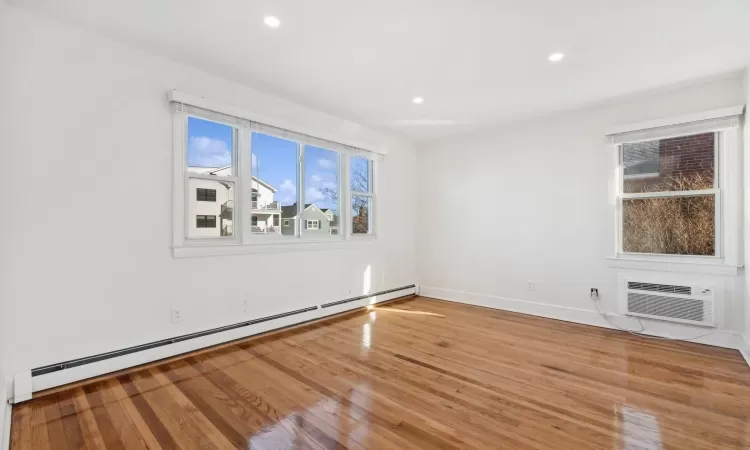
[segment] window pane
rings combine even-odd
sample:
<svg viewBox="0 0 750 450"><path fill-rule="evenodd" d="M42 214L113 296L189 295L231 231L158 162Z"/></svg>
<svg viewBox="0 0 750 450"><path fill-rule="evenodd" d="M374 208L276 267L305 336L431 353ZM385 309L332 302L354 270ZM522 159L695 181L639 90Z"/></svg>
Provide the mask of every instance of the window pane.
<svg viewBox="0 0 750 450"><path fill-rule="evenodd" d="M624 193L675 191L711 189L714 183L714 150L715 132L695 135L635 143L623 144Z"/></svg>
<svg viewBox="0 0 750 450"><path fill-rule="evenodd" d="M679 197L636 199L627 199L623 201L623 250L627 252L690 255L715 255L715 216L714 212L715 202L714 196L696 196L694 197Z"/></svg>
<svg viewBox="0 0 750 450"><path fill-rule="evenodd" d="M211 189L197 188L196 192L196 196L198 201L207 201L216 202L216 190Z"/></svg>
<svg viewBox="0 0 750 450"><path fill-rule="evenodd" d="M357 192L370 192L370 162L368 159L360 157L350 157L350 178L351 190Z"/></svg>
<svg viewBox="0 0 750 450"><path fill-rule="evenodd" d="M281 218L291 219L297 215L297 169L298 155L296 142L258 133L252 133L252 216L253 220L252 229L253 234L295 235L294 221L290 226L279 227L279 222Z"/></svg>
<svg viewBox="0 0 750 450"><path fill-rule="evenodd" d="M319 220L318 226L313 229L309 228L301 230L306 234L323 235L333 235L338 234L339 169L338 156L336 152L312 146L305 146L305 165L304 169L305 179L304 189L305 207L303 214L303 220Z"/></svg>
<svg viewBox="0 0 750 450"><path fill-rule="evenodd" d="M221 176L232 176L232 154L234 146L234 127L194 117L188 117L188 147L187 156L188 171L202 173L209 173Z"/></svg>
<svg viewBox="0 0 750 450"><path fill-rule="evenodd" d="M371 231L370 220L370 213L372 209L372 200L370 197L360 196L352 196L352 233L357 234L366 234Z"/></svg>
<svg viewBox="0 0 750 450"><path fill-rule="evenodd" d="M214 201L200 201L196 195L189 196L188 213L188 237L193 238L228 236L233 236L233 224L234 183L230 182L190 178L188 187L190 192L196 192L207 189L215 191Z"/></svg>

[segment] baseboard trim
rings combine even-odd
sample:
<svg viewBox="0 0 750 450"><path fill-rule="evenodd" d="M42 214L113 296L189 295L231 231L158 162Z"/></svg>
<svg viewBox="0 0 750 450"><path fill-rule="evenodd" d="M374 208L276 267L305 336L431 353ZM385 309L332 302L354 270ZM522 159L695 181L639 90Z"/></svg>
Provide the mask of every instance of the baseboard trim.
<svg viewBox="0 0 750 450"><path fill-rule="evenodd" d="M491 295L452 290L435 287L420 285L420 296L478 306L526 314L558 320L618 330L595 310L568 307ZM693 342L725 348L739 349L742 339L739 334L731 331L720 330L714 334L693 340ZM643 333L654 336L677 339L699 335L706 332L705 328L693 327L682 325L667 324L663 326L676 328L681 326L681 330L689 330L683 335L669 332L653 331L647 330ZM622 328L636 328L629 324L632 319L626 316L608 313L615 323L622 323Z"/></svg>
<svg viewBox="0 0 750 450"><path fill-rule="evenodd" d="M189 353L217 347L221 345L281 330L351 312L373 305L415 295L417 289L413 285L398 289L390 290L383 294L359 297L354 301L325 308L318 308L296 314L239 328L234 328L187 340L180 341L167 345L126 354L32 377L32 390L35 398L51 393L55 388L80 382L88 382L106 377L116 373L136 367L160 362ZM12 398L11 403L17 403Z"/></svg>

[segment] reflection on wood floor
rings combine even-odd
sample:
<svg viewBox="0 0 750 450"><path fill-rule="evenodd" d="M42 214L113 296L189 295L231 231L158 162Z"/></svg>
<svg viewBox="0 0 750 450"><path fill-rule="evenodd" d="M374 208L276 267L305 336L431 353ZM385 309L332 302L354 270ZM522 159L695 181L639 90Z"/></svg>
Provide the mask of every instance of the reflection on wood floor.
<svg viewBox="0 0 750 450"><path fill-rule="evenodd" d="M737 351L679 342L642 339L626 333L423 298L416 298L225 347L35 399L13 408L12 449L142 448L375 449L499 448L518 449L750 449L750 370Z"/></svg>

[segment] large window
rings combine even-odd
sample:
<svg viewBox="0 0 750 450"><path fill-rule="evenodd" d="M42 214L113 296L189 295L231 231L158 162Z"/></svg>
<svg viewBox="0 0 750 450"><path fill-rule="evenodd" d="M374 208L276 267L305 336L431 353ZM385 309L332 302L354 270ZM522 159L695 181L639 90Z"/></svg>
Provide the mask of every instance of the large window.
<svg viewBox="0 0 750 450"><path fill-rule="evenodd" d="M237 181L236 169L237 129L228 124L188 115L187 122L186 162L185 172L189 191L194 194L188 196L187 217L199 217L197 221L190 221L187 236L193 238L233 237L235 230L234 198ZM207 217L213 217L213 222L199 219Z"/></svg>
<svg viewBox="0 0 750 450"><path fill-rule="evenodd" d="M297 142L261 133L253 132L251 149L252 153L252 218L253 226L252 233L260 235L269 235L294 237L298 234L294 228L283 228L278 225L281 218L290 219L297 216L299 146Z"/></svg>
<svg viewBox="0 0 750 450"><path fill-rule="evenodd" d="M673 255L718 256L719 206L719 175L717 169L720 132L709 132L652 140L622 143L619 147L621 183L620 195L621 207L621 252L628 253Z"/></svg>
<svg viewBox="0 0 750 450"><path fill-rule="evenodd" d="M339 154L334 151L309 145L304 145L304 170L305 188L303 194L305 202L303 217L309 224L302 230L303 234L313 234L317 236L322 234L337 235L339 226L339 182L341 175L339 159Z"/></svg>
<svg viewBox="0 0 750 450"><path fill-rule="evenodd" d="M375 155L359 149L282 129L252 122L242 118L175 103L175 160L183 164L177 168L184 175L183 179L177 178L175 186L175 248L194 245L209 249L208 238L218 238L224 250L232 247L225 244L283 243L312 241L316 242L345 240L354 235L374 235L373 209L375 205L374 181Z"/></svg>

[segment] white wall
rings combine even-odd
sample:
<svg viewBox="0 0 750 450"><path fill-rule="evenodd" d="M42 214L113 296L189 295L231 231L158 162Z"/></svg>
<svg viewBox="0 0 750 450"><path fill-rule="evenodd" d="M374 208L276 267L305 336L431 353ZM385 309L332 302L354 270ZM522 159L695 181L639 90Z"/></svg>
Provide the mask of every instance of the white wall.
<svg viewBox="0 0 750 450"><path fill-rule="evenodd" d="M8 340L7 336L9 320L7 312L7 300L3 294L3 290L0 290L0 450L4 450L3 434L3 430L5 423L5 416L7 395L5 377L9 372L5 369L7 365L6 350L8 346ZM0 150L3 154L7 153L6 134L10 125L4 121L4 116L0 113ZM6 85L5 69L0 63L0 104L4 103L5 91L2 86ZM4 0L0 0L0 25L4 24L6 13L6 8ZM0 232L1 239L0 244L4 249L8 239L5 233ZM0 61L4 61L4 53L7 47L0 42ZM0 267L3 271L6 263L5 259L1 259ZM0 39L2 38L3 34L0 27ZM3 213L2 217L8 217Z"/></svg>
<svg viewBox="0 0 750 450"><path fill-rule="evenodd" d="M360 294L369 282L372 291L415 283L414 221L416 153L408 145L336 118L160 58L8 5L7 15L0 24L0 45L3 49L0 115L4 138L1 211L21 220L2 220L3 272L0 297L8 308L10 345L8 373L167 337ZM172 259L172 116L166 101L166 91L174 88L247 110L388 148L390 152L381 167L378 241L339 250L180 259ZM185 321L176 325L169 324L171 307L180 307ZM244 302L249 302L250 313L243 316ZM134 213L149 220L134 220Z"/></svg>
<svg viewBox="0 0 750 450"><path fill-rule="evenodd" d="M616 312L617 269L610 268L605 258L614 254L614 212L611 198L612 156L605 146L605 131L613 126L744 103L742 76L735 74L700 84L647 94L585 109L506 126L478 134L422 145L418 151L418 234L417 261L421 293L522 311L550 311L573 320L601 323L589 295L589 287L599 287L604 310ZM742 310L743 276L704 278L688 275L689 280L716 283L727 301L717 306L721 328L739 330L743 325L735 312ZM471 226L456 227L455 213L464 213ZM672 327L685 336L696 336L699 332ZM535 284L534 290L527 289L529 280ZM545 303L531 307L523 302Z"/></svg>
<svg viewBox="0 0 750 450"><path fill-rule="evenodd" d="M744 178L744 209L743 213L744 223L744 264L750 263L750 228L750 121L748 118L747 107L750 106L750 66L745 70L745 77L744 81L746 112L744 126L744 149L743 156ZM750 277L745 276L745 300L744 305L745 321L744 332L746 357L750 358Z"/></svg>

